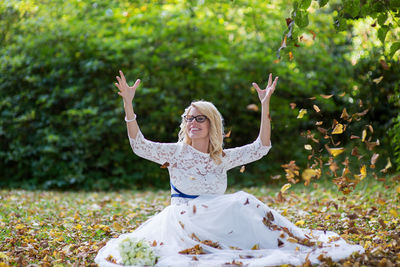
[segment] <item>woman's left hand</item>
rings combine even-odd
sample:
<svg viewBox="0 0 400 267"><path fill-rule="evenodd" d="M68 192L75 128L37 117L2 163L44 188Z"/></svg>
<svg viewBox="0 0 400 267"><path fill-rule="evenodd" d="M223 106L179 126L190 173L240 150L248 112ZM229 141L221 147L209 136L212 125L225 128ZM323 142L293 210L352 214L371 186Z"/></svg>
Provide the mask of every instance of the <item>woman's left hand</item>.
<svg viewBox="0 0 400 267"><path fill-rule="evenodd" d="M269 78L268 84L266 88L266 89L263 90L259 88L259 86L255 83L254 82L252 83L253 87L257 90L259 98L262 104L269 104L270 98L274 91L279 77L277 77L275 78L273 84L272 81L272 73L270 73Z"/></svg>

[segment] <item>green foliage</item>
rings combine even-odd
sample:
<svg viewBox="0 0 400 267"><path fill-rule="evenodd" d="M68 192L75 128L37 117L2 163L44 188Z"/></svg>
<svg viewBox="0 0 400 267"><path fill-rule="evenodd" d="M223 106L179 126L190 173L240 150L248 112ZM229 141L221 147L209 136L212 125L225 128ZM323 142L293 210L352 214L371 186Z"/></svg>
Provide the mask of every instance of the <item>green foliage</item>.
<svg viewBox="0 0 400 267"><path fill-rule="evenodd" d="M271 174L282 173L281 164L294 160L302 167L307 164L302 143L306 141L299 134L311 127L320 116L333 117L352 104L336 97L317 103L323 109L319 115L311 113L303 119L296 119L299 108L313 109L307 98L321 94L338 94L360 83L353 77L355 69L344 55L352 49L345 35L337 34L331 24L332 14L309 17L310 23L318 26L313 44L299 43L308 50L294 50L294 43L289 43L282 53L283 61L277 61L275 56L276 44L281 38L280 34L286 27L283 21L287 1L276 1L273 8L266 7L265 1L255 1L250 5L245 1L196 3L181 1L161 4L157 1L120 1L116 3L104 0L95 2L74 0L64 1L35 2L27 0L0 2L0 94L0 111L2 118L0 125L0 167L2 171L0 186L33 188L100 189L164 187L168 184L168 175L165 170L134 155L129 147L121 100L113 83L119 69L123 70L131 84L138 77L143 81L135 96L134 105L140 127L146 138L161 142L176 142L181 113L192 100L203 99L214 102L225 118L226 131L232 130L231 137L225 140L225 147L244 145L254 140L258 134L260 114L247 109L247 105L259 102L256 92L250 89L252 81L264 86L269 72L280 77L276 92L271 100L272 138L273 148L267 158L250 165L243 174L234 169L229 175L229 182L250 185L267 182ZM302 33L296 28L291 32L297 39ZM292 101L298 105L294 110L289 107ZM300 7L308 6L305 0Z"/></svg>
<svg viewBox="0 0 400 267"><path fill-rule="evenodd" d="M318 0L318 4L319 8L325 7L329 2L330 4L328 10L337 14L333 19L333 23L337 31L345 31L350 29L352 21L371 17L375 19L379 26L378 33L379 39L383 45L387 42L389 42L390 50L386 51L392 59L394 55L400 48L392 43L399 39L400 29L399 16L400 18L400 1L379 1L369 0L365 1L355 0L342 0L340 1ZM305 27L309 26L308 18L308 13L314 13L314 9L308 9L312 3L306 0L295 0L293 4L293 10L291 14L291 19L294 20L301 31L305 31ZM289 29L283 34L288 38L287 43L297 42L296 36L292 36L288 33L293 31L294 25L288 25ZM325 10L318 11L311 15L314 16L319 16L324 12L326 12L326 7ZM390 33L390 40L385 39L388 33ZM311 25L310 27L314 29L315 25ZM370 26L375 27L376 23Z"/></svg>

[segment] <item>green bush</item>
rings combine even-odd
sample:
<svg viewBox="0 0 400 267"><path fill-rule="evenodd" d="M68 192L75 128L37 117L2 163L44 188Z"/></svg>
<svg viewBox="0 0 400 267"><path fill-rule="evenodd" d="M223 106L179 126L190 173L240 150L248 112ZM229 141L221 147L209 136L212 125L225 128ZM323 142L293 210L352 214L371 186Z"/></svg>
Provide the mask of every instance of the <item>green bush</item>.
<svg viewBox="0 0 400 267"><path fill-rule="evenodd" d="M301 48L296 49L293 45L282 51L283 60L275 62L281 36L286 24L284 20L286 1L276 1L267 6L265 1L253 1L251 5L245 1L209 2L202 4L183 1L166 3L158 1L97 1L9 1L0 3L1 21L0 73L1 111L0 137L1 143L0 161L2 172L0 187L84 189L107 189L153 187L167 187L168 173L154 165L133 155L127 139L122 103L113 84L121 68L131 83L139 77L142 81L133 103L140 127L146 138L162 142L176 142L181 113L192 100L203 99L214 102L224 116L227 130L232 130L231 137L225 140L226 147L244 145L254 140L258 135L260 114L247 109L247 105L259 102L256 92L249 89L253 81L264 86L269 72L281 76L276 92L271 100L272 142L274 147L266 159L254 163L241 175L237 170L231 171L229 182L248 185L267 182L270 175L282 171L280 165L295 159L301 167L307 164L303 146L305 141L299 134L310 127L321 117L334 119L344 107L352 105L335 95L345 90L350 91L357 82L353 77L355 69L342 55L351 48L345 34L337 34L328 19L332 15L324 14L309 19L317 26L316 34L320 37L313 41L300 43ZM316 103L324 108L320 114L309 113L304 119L295 119L300 108L312 109L312 103L306 98L320 94L336 94L329 100L318 98ZM290 109L290 102L298 103L296 109ZM293 51L294 58L290 60L289 51Z"/></svg>

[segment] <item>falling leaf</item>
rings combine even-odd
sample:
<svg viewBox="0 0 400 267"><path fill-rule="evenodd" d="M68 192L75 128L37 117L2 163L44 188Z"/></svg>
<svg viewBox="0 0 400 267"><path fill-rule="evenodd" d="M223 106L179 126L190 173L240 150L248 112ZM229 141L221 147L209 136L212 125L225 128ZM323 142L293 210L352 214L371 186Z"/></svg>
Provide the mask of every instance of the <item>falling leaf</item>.
<svg viewBox="0 0 400 267"><path fill-rule="evenodd" d="M316 105L314 103L313 107L314 109L317 113L320 112L320 108Z"/></svg>
<svg viewBox="0 0 400 267"><path fill-rule="evenodd" d="M158 245L157 244L156 240L154 240L151 245L152 246L154 247Z"/></svg>
<svg viewBox="0 0 400 267"><path fill-rule="evenodd" d="M297 117L299 119L303 118L303 116L307 113L307 109L300 109L299 113Z"/></svg>
<svg viewBox="0 0 400 267"><path fill-rule="evenodd" d="M345 120L347 120L349 117L348 112L347 114L346 108L344 108L340 117L341 118Z"/></svg>
<svg viewBox="0 0 400 267"><path fill-rule="evenodd" d="M289 104L292 110L296 107L296 103L291 103Z"/></svg>
<svg viewBox="0 0 400 267"><path fill-rule="evenodd" d="M298 226L302 226L306 223L305 222L304 220L300 220L296 222L295 225Z"/></svg>
<svg viewBox="0 0 400 267"><path fill-rule="evenodd" d="M317 98L314 96L312 97L307 98L310 100L315 100Z"/></svg>
<svg viewBox="0 0 400 267"><path fill-rule="evenodd" d="M384 77L385 76L380 76L379 78L373 79L373 82L377 84L379 84L382 80Z"/></svg>
<svg viewBox="0 0 400 267"><path fill-rule="evenodd" d="M290 185L292 184L288 183L284 185L283 185L281 189L280 190L281 193L285 193L285 191L286 191L292 186Z"/></svg>
<svg viewBox="0 0 400 267"><path fill-rule="evenodd" d="M307 168L309 169L305 169L302 173L302 177L305 182L305 185L308 186L312 177L317 177L318 179L321 175L321 170L319 169L313 169Z"/></svg>
<svg viewBox="0 0 400 267"><path fill-rule="evenodd" d="M328 99L332 97L333 95L334 94L330 95L325 95L321 94L319 95L325 99Z"/></svg>
<svg viewBox="0 0 400 267"><path fill-rule="evenodd" d="M241 165L240 171L242 174L245 170L245 165L243 165L242 167Z"/></svg>
<svg viewBox="0 0 400 267"><path fill-rule="evenodd" d="M323 123L323 121L317 121L315 125L322 125Z"/></svg>
<svg viewBox="0 0 400 267"><path fill-rule="evenodd" d="M374 131L372 125L367 125L371 133L375 132Z"/></svg>
<svg viewBox="0 0 400 267"><path fill-rule="evenodd" d="M367 174L366 169L366 165L363 165L360 169L360 174L356 175L353 176L359 180L363 180L366 176Z"/></svg>
<svg viewBox="0 0 400 267"><path fill-rule="evenodd" d="M375 152L371 158L371 166L369 167L374 168L375 168L375 164L379 156L380 155L376 153Z"/></svg>
<svg viewBox="0 0 400 267"><path fill-rule="evenodd" d="M339 97L343 97L346 93L344 92L338 95L341 96Z"/></svg>
<svg viewBox="0 0 400 267"><path fill-rule="evenodd" d="M345 129L345 125L344 127L343 124L338 123L338 125L337 123L334 129L333 128L332 134L342 134Z"/></svg>
<svg viewBox="0 0 400 267"><path fill-rule="evenodd" d="M367 131L364 129L362 132L362 142L364 142L367 135Z"/></svg>
<svg viewBox="0 0 400 267"><path fill-rule="evenodd" d="M160 168L166 168L170 165L169 162L165 162Z"/></svg>
<svg viewBox="0 0 400 267"><path fill-rule="evenodd" d="M292 52L290 50L289 55L289 60L293 60L294 57Z"/></svg>
<svg viewBox="0 0 400 267"><path fill-rule="evenodd" d="M380 170L380 172L385 173L386 173L388 169L392 167L391 160L390 162L390 157L387 158L387 163L384 169Z"/></svg>
<svg viewBox="0 0 400 267"><path fill-rule="evenodd" d="M304 147L306 150L312 150L312 146L308 144L305 144Z"/></svg>
<svg viewBox="0 0 400 267"><path fill-rule="evenodd" d="M224 137L229 138L231 134L231 130L229 130L229 132L224 135L226 136Z"/></svg>
<svg viewBox="0 0 400 267"><path fill-rule="evenodd" d="M259 250L259 244L256 244L250 249L255 250Z"/></svg>
<svg viewBox="0 0 400 267"><path fill-rule="evenodd" d="M298 240L292 237L288 237L287 240L288 241L292 243L298 243Z"/></svg>
<svg viewBox="0 0 400 267"><path fill-rule="evenodd" d="M339 155L345 151L345 148L328 148L328 152L334 157L338 156Z"/></svg>
<svg viewBox="0 0 400 267"><path fill-rule="evenodd" d="M274 175L276 176L271 176L272 181L273 180L276 180L281 178L281 175Z"/></svg>
<svg viewBox="0 0 400 267"><path fill-rule="evenodd" d="M249 104L247 107L248 110L251 110L257 112L259 109L257 105L255 104Z"/></svg>
<svg viewBox="0 0 400 267"><path fill-rule="evenodd" d="M361 137L353 135L352 135L351 134L350 139L358 139Z"/></svg>
<svg viewBox="0 0 400 267"><path fill-rule="evenodd" d="M400 186L397 186L396 191L396 192L400 194Z"/></svg>

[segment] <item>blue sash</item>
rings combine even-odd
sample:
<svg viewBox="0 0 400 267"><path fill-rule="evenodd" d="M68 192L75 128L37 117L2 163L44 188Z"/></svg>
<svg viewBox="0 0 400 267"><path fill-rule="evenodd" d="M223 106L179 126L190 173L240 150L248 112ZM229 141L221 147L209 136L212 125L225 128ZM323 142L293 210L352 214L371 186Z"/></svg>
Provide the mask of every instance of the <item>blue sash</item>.
<svg viewBox="0 0 400 267"><path fill-rule="evenodd" d="M171 197L178 197L187 198L191 198L193 199L198 197L200 195L189 195L185 194L180 191L170 182L171 187L177 192L179 193L177 194L171 194Z"/></svg>

